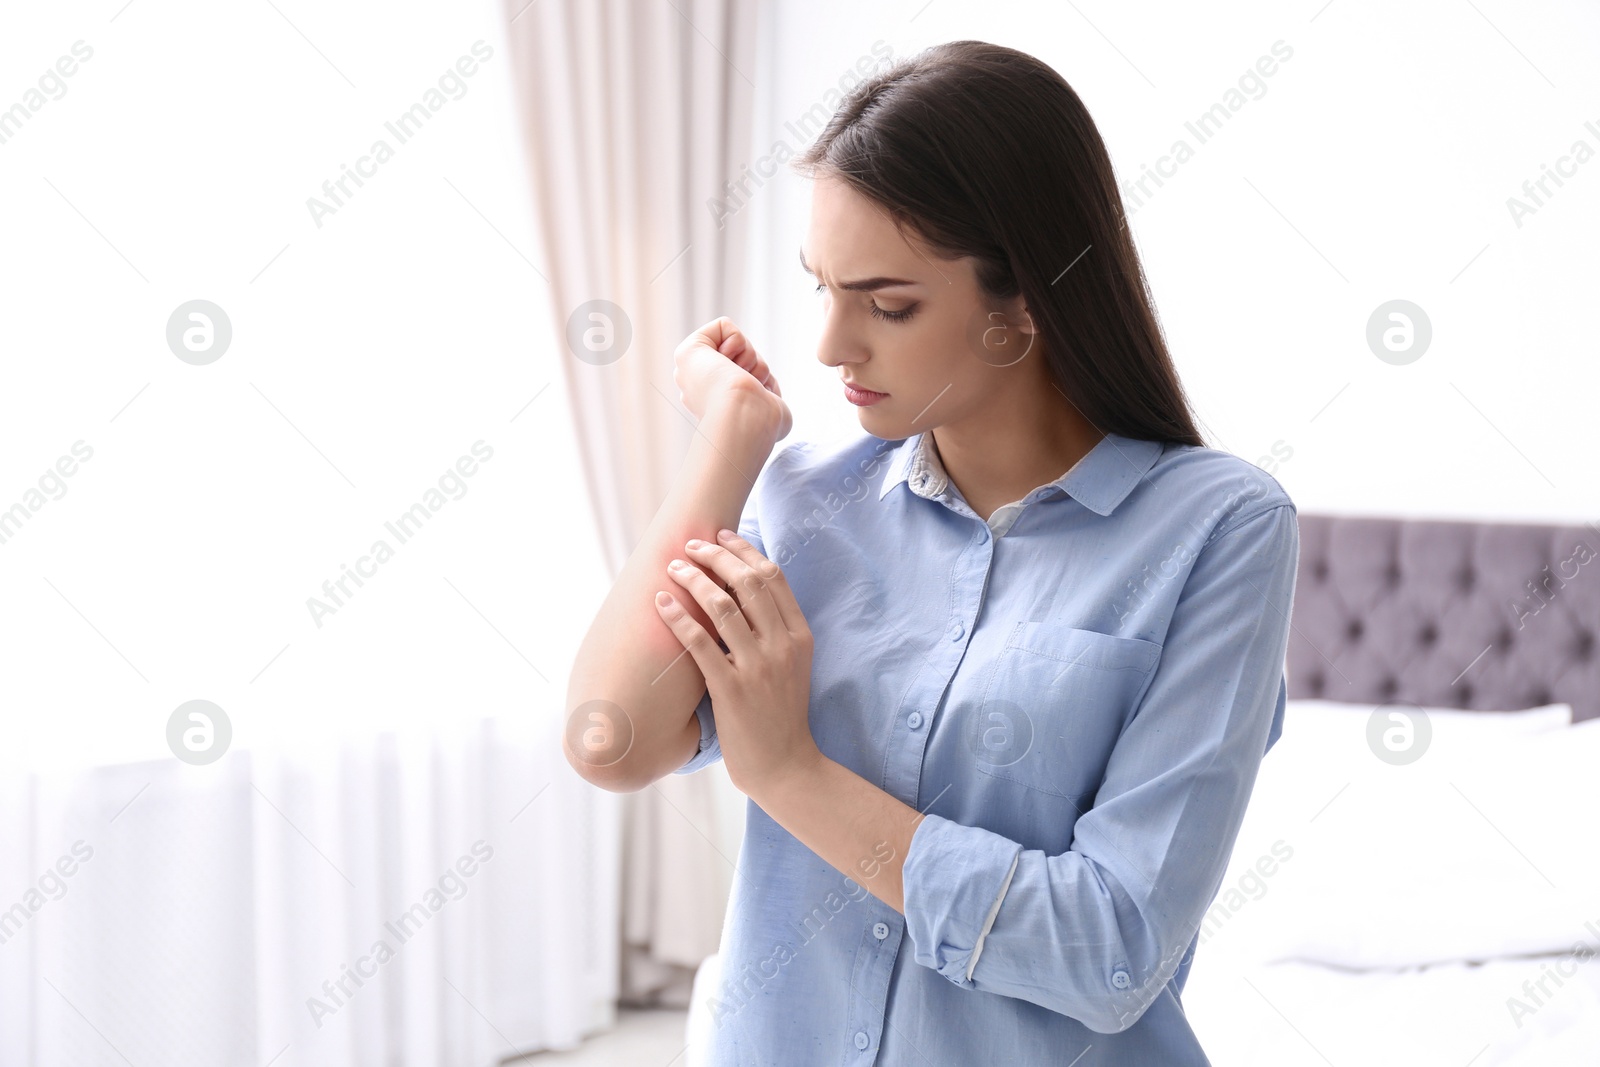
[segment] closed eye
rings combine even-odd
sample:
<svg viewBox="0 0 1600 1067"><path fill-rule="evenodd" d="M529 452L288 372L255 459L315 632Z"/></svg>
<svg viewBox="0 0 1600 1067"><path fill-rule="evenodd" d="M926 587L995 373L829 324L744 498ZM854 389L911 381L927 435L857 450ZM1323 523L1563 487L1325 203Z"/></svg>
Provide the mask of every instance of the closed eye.
<svg viewBox="0 0 1600 1067"><path fill-rule="evenodd" d="M875 317L883 320L895 322L903 322L909 319L917 308L914 304L901 311L891 311L881 308L874 302L869 305L869 312ZM820 293L827 287L820 283L815 288L815 292Z"/></svg>

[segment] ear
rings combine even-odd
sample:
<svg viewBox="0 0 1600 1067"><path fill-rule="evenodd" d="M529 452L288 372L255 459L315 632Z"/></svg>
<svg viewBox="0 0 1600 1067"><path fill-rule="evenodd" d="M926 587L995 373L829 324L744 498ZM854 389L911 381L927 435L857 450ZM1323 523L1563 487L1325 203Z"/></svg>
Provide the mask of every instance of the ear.
<svg viewBox="0 0 1600 1067"><path fill-rule="evenodd" d="M1023 296L1019 295L1006 307L1005 314L1008 324L1023 334L1037 334L1039 329L1026 305Z"/></svg>

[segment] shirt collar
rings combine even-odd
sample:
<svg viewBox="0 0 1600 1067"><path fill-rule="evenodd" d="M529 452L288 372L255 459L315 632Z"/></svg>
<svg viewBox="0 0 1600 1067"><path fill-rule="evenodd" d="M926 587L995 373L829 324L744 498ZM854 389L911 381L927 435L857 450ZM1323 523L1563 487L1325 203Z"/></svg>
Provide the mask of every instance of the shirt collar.
<svg viewBox="0 0 1600 1067"><path fill-rule="evenodd" d="M1128 496L1153 465L1164 449L1163 442L1132 438L1108 433L1068 471L1052 482L1033 491L1027 499L1044 495L1050 488L1057 488L1101 516L1107 516ZM904 481L917 495L934 498L948 489L948 476L939 460L931 434L926 431L905 439L892 456L879 495L880 500L895 486Z"/></svg>

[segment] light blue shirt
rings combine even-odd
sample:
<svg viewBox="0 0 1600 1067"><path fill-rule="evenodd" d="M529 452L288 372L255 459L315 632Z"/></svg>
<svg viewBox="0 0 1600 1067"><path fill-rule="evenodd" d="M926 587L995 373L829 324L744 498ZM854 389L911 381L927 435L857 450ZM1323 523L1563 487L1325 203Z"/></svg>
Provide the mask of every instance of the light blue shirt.
<svg viewBox="0 0 1600 1067"><path fill-rule="evenodd" d="M981 519L949 481L929 433L901 440L794 441L777 450L757 478L739 533L782 568L814 635L809 725L821 752L924 814L903 863L905 916L870 895L860 881L829 865L752 802L721 940L721 985L711 993L711 1065L767 1067L1041 1065L1208 1065L1179 1001L1205 914L1218 891L1262 757L1280 734L1287 692L1284 669L1299 542L1294 503L1267 472L1226 452L1108 435L1059 479ZM721 758L709 693L697 706L702 747L677 773L689 773ZM890 858L886 842L862 863Z"/></svg>

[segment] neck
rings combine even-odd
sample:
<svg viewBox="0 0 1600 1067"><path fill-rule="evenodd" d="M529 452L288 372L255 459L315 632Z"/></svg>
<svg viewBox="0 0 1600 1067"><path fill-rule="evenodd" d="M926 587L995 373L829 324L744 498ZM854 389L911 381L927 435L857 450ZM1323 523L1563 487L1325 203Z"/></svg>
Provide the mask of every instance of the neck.
<svg viewBox="0 0 1600 1067"><path fill-rule="evenodd" d="M980 423L951 424L933 429L934 446L950 480L970 506L986 519L995 509L1061 477L1104 437L1063 397L1061 405L1042 406L1028 416L1019 418L1015 410L1006 410Z"/></svg>

